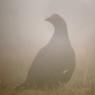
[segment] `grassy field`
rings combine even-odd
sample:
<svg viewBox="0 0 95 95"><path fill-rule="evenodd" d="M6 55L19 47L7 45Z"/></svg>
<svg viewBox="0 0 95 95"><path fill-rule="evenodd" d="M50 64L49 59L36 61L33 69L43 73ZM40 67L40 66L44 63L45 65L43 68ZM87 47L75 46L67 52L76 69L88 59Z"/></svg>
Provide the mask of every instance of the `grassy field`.
<svg viewBox="0 0 95 95"><path fill-rule="evenodd" d="M55 89L53 90L43 90L45 91L39 90L32 90L31 88L19 90L15 90L15 87L10 86L12 85L8 86L4 85L5 84L0 85L1 86L0 91L0 95L95 95L95 72L94 74L95 70L95 63L94 65L95 59L93 58L94 59L88 58L90 59L86 61L86 60L81 58L81 61L77 61L80 63L77 63L75 72L74 73L71 80L66 85L65 87L61 87L56 90ZM80 60L79 58L78 60Z"/></svg>
<svg viewBox="0 0 95 95"><path fill-rule="evenodd" d="M94 76L91 75L94 75L94 72L90 73L92 72L88 72L87 75L83 75L87 73L80 73L84 71L82 71L79 73L78 74L78 70L75 74L75 75L65 87L61 87L56 90L55 89L53 90L43 90L45 91L39 90L33 90L29 88L28 89L16 90L14 90L16 89L9 86L7 86L7 87L3 85L2 87L3 87L0 91L0 95L95 95L95 80ZM77 76L76 74L77 72Z"/></svg>
<svg viewBox="0 0 95 95"><path fill-rule="evenodd" d="M91 86L91 84L85 85L78 84L78 85L66 87L64 88L62 87L56 90L51 90L53 91L47 90L48 91L34 90L29 89L25 90L26 89L18 91L17 91L10 89L12 90L5 89L7 90L2 90L0 93L0 95L95 95L95 85L92 84Z"/></svg>

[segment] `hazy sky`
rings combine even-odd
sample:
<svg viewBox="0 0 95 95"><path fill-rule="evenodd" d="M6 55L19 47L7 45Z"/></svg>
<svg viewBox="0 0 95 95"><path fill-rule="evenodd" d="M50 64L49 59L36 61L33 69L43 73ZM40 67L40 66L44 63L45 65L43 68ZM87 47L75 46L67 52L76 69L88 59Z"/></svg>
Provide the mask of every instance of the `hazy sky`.
<svg viewBox="0 0 95 95"><path fill-rule="evenodd" d="M91 57L92 55L91 51L92 51L94 56L94 50L95 46L94 44L95 26L94 28L95 22L95 1L93 0L0 0L0 75L4 75L0 77L1 80L11 80L15 81L19 80L23 78L25 79L25 77L30 66L31 65L34 58L39 50L45 45L46 45L51 38L54 32L54 27L49 23L45 21L46 18L55 13L57 13L66 21L68 29L69 36L71 40L72 46L75 50L77 57L84 58L86 61L86 57Z"/></svg>

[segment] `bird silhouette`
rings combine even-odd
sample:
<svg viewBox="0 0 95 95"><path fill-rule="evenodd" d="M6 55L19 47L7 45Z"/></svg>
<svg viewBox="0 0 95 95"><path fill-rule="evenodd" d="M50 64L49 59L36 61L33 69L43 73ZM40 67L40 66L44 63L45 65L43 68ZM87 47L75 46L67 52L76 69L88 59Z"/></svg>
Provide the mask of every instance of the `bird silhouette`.
<svg viewBox="0 0 95 95"><path fill-rule="evenodd" d="M65 22L62 17L61 17L57 14L53 14L53 15L46 19L46 21L50 22L54 27L55 28L55 32L54 32L53 36L47 45L41 49L35 58L29 70L26 80L22 85L26 87L34 88L34 89L38 88L37 89L51 88L59 87L61 85L65 85L71 78L75 68L75 54L73 49L70 43L69 37L68 36L67 27Z"/></svg>

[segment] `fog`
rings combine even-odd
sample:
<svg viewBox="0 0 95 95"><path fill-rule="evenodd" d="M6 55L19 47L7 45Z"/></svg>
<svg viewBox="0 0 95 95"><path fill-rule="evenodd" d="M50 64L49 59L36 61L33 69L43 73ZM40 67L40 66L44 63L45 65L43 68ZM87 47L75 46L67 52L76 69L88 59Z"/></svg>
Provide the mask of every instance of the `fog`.
<svg viewBox="0 0 95 95"><path fill-rule="evenodd" d="M76 55L76 60L77 60L76 64L79 65L75 68L81 67L81 72L84 72L84 67L88 67L93 71L91 68L94 66L94 61L95 61L94 57L95 55L94 51L95 45L94 46L95 34L95 26L94 28L95 22L95 9L94 4L95 6L95 1L93 0L43 0L0 0L0 78L1 82L9 83L10 82L20 82L24 81L27 75L27 73L33 61L39 50L49 42L54 32L54 27L49 23L45 21L46 18L55 13L59 14L62 18L63 17L66 22L70 39L71 41L72 47L74 48ZM89 63L91 64L89 66L88 62Z"/></svg>

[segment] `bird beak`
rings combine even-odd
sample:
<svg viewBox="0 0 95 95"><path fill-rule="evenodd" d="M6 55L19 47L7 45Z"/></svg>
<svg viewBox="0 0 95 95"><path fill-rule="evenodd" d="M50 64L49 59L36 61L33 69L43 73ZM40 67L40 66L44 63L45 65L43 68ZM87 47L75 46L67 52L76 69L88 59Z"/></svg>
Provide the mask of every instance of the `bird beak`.
<svg viewBox="0 0 95 95"><path fill-rule="evenodd" d="M49 21L49 18L44 19L47 21Z"/></svg>

